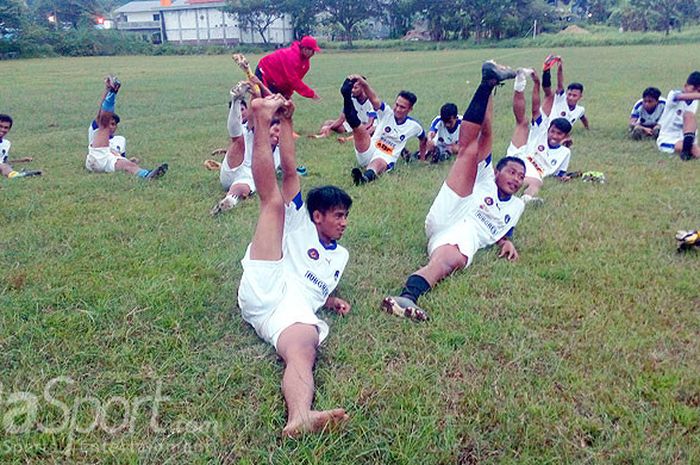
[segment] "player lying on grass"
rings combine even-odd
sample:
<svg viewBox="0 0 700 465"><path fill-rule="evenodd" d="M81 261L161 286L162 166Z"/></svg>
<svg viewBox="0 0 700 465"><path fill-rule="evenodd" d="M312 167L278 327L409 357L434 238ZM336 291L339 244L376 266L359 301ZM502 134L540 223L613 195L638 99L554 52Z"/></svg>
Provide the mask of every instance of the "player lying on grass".
<svg viewBox="0 0 700 465"><path fill-rule="evenodd" d="M641 140L647 138L657 139L660 129L659 121L664 110L665 106L665 100L660 98L661 94L660 90L654 87L648 87L643 91L642 98L635 103L631 111L628 128L630 137L635 140Z"/></svg>
<svg viewBox="0 0 700 465"><path fill-rule="evenodd" d="M583 97L584 86L580 83L576 82L569 84L565 92L564 87L565 84L563 60L560 56L550 55L545 60L543 66L542 85L545 97L542 107L542 112L548 119L552 120L556 118L565 118L572 126L580 119L584 127L589 130L589 122L585 114L585 108L578 103ZM556 64L557 66L557 87L556 92L552 92L551 83L551 68ZM567 138L563 144L569 148L572 144L571 138Z"/></svg>
<svg viewBox="0 0 700 465"><path fill-rule="evenodd" d="M122 83L113 76L108 76L105 80L105 88L96 120L98 126L91 138L86 159L85 166L88 171L100 173L109 173L117 171L124 171L148 180L152 180L162 177L168 171L168 164L164 163L152 170L143 169L137 164L125 158L118 150L114 150L111 145L118 121L114 117L116 96Z"/></svg>
<svg viewBox="0 0 700 465"><path fill-rule="evenodd" d="M355 152L358 163L364 170L357 168L353 168L352 173L353 182L357 185L364 184L376 180L379 175L393 168L406 144L411 137L418 137L420 144L420 158L424 160L427 140L421 124L409 116L418 98L412 93L404 90L398 93L393 109L380 99L364 78L359 75L350 75L344 82L341 88L341 94L343 98L343 111L346 121L352 129ZM376 128L372 136L359 117L352 100L352 90L358 84L367 96L377 114Z"/></svg>
<svg viewBox="0 0 700 465"><path fill-rule="evenodd" d="M493 88L504 80L513 78L516 74L509 68L486 62L482 68L482 79L464 115L460 129L460 147L455 161L426 218L429 263L408 277L400 296L388 296L382 302L382 308L390 313L421 321L427 319L427 313L417 305L418 299L433 288L437 283L451 274L468 266L479 249L495 244L500 247L500 256L512 261L518 260L518 252L509 238L524 209L523 201L515 196L522 184L525 173L524 163L516 157L506 157L500 160L496 168L495 176L482 176L479 161L490 154L492 146Z"/></svg>
<svg viewBox="0 0 700 465"><path fill-rule="evenodd" d="M657 141L657 145L661 151L668 153L678 153L683 160L687 160L700 158L700 149L696 141L697 125L696 114L700 97L700 71L694 71L688 77L682 90L672 90L668 95L664 112L659 122L661 128Z"/></svg>
<svg viewBox="0 0 700 465"><path fill-rule="evenodd" d="M524 182L525 190L522 199L525 203L533 202L542 203L542 199L536 196L543 184L543 179L548 176L556 176L563 181L570 180L566 173L570 159L570 150L562 144L567 140L572 127L567 119L559 117L550 121L542 115L540 108L540 83L536 72L531 69L519 69L515 78L513 100L513 111L515 118L515 128L506 155L517 157L524 161L526 169ZM531 101L531 118L526 118L526 109L525 92L528 74L533 82Z"/></svg>
<svg viewBox="0 0 700 465"><path fill-rule="evenodd" d="M345 316L350 310L350 304L332 294L338 283L348 260L348 251L336 242L344 233L352 200L345 192L333 185L312 189L303 202L296 167L292 119L294 105L278 95L252 100L250 107L255 126L252 171L260 202L259 218L250 244L241 263L244 270L238 292L238 302L243 317L263 340L273 345L285 364L282 382L282 390L288 412L287 423L283 430L284 435L294 437L306 432L318 432L349 419L344 409L318 411L311 409L314 392L313 369L319 345L328 335L328 325L317 316L316 311L323 306ZM278 187L270 140L270 126L275 117L281 120L279 140L282 172L282 186Z"/></svg>
<svg viewBox="0 0 700 465"><path fill-rule="evenodd" d="M11 160L9 159L9 155L11 144L10 140L4 138L11 129L13 124L13 120L8 114L0 114L0 174L9 179L24 177L38 176L42 174L42 172L38 170L22 171L20 172L16 171L12 168L11 163L18 163L32 161L31 157L26 157L21 159Z"/></svg>
<svg viewBox="0 0 700 465"><path fill-rule="evenodd" d="M432 121L428 135L428 139L426 149L426 158L435 163L449 159L452 155L457 154L459 147L459 129L461 122L456 104L451 103L445 103L440 110L440 114Z"/></svg>
<svg viewBox="0 0 700 465"><path fill-rule="evenodd" d="M227 123L231 140L225 156L220 166L220 181L222 188L228 193L209 212L214 216L232 209L242 200L247 199L256 189L252 173L252 157L254 133L254 120L249 120L243 121L243 111L246 93L254 89L249 82L241 81L230 92L232 98ZM278 146L279 138L279 120L273 119L270 131L270 144L274 153L275 168L278 169L280 165L280 155Z"/></svg>
<svg viewBox="0 0 700 465"><path fill-rule="evenodd" d="M351 97L353 104L362 125L364 125L371 137L374 131L374 125L377 115L361 84L355 83L352 88ZM346 121L344 113L342 111L336 120L328 120L324 122L318 134L311 136L313 138L323 138L328 136L331 132L342 133L352 132L352 129ZM345 137L338 137L338 141L342 143L353 139L352 135Z"/></svg>

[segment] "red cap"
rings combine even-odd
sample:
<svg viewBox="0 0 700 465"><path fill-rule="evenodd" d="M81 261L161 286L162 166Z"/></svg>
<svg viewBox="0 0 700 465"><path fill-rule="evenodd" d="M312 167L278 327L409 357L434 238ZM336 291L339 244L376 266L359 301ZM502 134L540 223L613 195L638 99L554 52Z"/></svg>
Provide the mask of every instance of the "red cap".
<svg viewBox="0 0 700 465"><path fill-rule="evenodd" d="M300 46L302 47L309 48L317 52L321 50L316 40L313 36L303 36L300 42Z"/></svg>

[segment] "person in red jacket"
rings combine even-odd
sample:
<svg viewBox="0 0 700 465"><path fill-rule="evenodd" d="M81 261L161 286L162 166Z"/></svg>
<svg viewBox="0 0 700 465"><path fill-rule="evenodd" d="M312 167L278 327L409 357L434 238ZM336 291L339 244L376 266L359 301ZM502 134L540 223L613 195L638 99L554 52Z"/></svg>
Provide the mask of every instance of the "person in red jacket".
<svg viewBox="0 0 700 465"><path fill-rule="evenodd" d="M258 64L255 71L256 76L268 87L273 94L278 93L289 99L295 91L303 97L317 99L321 97L301 80L310 69L310 58L320 49L315 38L311 36L305 36L299 41L293 42L291 46L277 50L263 57Z"/></svg>

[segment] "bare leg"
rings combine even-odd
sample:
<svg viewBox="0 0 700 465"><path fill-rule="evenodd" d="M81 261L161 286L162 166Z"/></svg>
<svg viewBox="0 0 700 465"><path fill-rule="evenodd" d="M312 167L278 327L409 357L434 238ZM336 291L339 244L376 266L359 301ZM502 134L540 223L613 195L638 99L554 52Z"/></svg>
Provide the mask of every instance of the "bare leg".
<svg viewBox="0 0 700 465"><path fill-rule="evenodd" d="M0 174L5 177L6 177L13 171L12 167L8 164L4 163L0 163Z"/></svg>
<svg viewBox="0 0 700 465"><path fill-rule="evenodd" d="M543 184L542 180L535 178L530 177L526 177L523 182L526 187L525 188L524 194L529 195L535 197L538 193Z"/></svg>
<svg viewBox="0 0 700 465"><path fill-rule="evenodd" d="M373 160L368 164L367 169L370 169L374 171L377 175L381 175L383 173L388 169L388 165L383 159L377 158Z"/></svg>
<svg viewBox="0 0 700 465"><path fill-rule="evenodd" d="M285 367L282 382L282 390L288 412L288 420L282 434L291 437L296 437L305 432L321 432L326 428L345 421L349 418L344 409L337 409L322 411L311 410L314 392L313 367L315 363L318 343L318 332L315 326L297 323L285 329L279 337L277 347L278 354L284 359Z"/></svg>
<svg viewBox="0 0 700 465"><path fill-rule="evenodd" d="M271 145L269 129L271 121L278 109L284 105L285 99L277 95L251 101L251 108L255 125L252 170L253 176L260 199L260 212L250 249L250 258L256 260L278 260L282 258L282 242L284 222L284 202L278 186Z"/></svg>
<svg viewBox="0 0 700 465"><path fill-rule="evenodd" d="M455 245L444 245L437 248L430 256L429 263L414 273L421 276L433 287L440 281L454 272L463 268L467 265L468 258L460 252L459 248Z"/></svg>
<svg viewBox="0 0 700 465"><path fill-rule="evenodd" d="M479 162L484 160L492 153L493 139L492 123L493 119L493 99L489 99L483 123L482 124L478 140L478 158Z"/></svg>
<svg viewBox="0 0 700 465"><path fill-rule="evenodd" d="M526 117L526 104L524 92L514 91L513 98L513 111L515 118L515 128L510 142L517 148L524 146L527 143L529 131L529 122Z"/></svg>

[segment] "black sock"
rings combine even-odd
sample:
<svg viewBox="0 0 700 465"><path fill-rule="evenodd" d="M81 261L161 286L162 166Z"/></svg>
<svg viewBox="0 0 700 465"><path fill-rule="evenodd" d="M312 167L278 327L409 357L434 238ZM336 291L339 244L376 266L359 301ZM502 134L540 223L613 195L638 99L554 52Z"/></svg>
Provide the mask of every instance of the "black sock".
<svg viewBox="0 0 700 465"><path fill-rule="evenodd" d="M368 182L374 181L377 177L375 170L369 169L365 171L364 175Z"/></svg>
<svg viewBox="0 0 700 465"><path fill-rule="evenodd" d="M407 298L413 302L417 303L418 298L422 295L430 291L431 287L429 283L422 276L415 274L409 276L403 289L400 295L403 297Z"/></svg>
<svg viewBox="0 0 700 465"><path fill-rule="evenodd" d="M683 141L682 152L687 154L691 154L692 152L692 147L695 139L695 135L693 132L689 132L684 134Z"/></svg>
<svg viewBox="0 0 700 465"><path fill-rule="evenodd" d="M343 98L343 113L347 122L353 129L360 126L361 122L359 118L356 110L352 101L352 88L354 84L354 81L346 78L341 87L341 94Z"/></svg>
<svg viewBox="0 0 700 465"><path fill-rule="evenodd" d="M544 71L543 70L542 81L542 87L545 88L551 88L551 70L549 69Z"/></svg>
<svg viewBox="0 0 700 465"><path fill-rule="evenodd" d="M477 89L468 107L463 116L463 120L480 125L482 124L484 120L489 98L494 87L488 83L482 82Z"/></svg>

